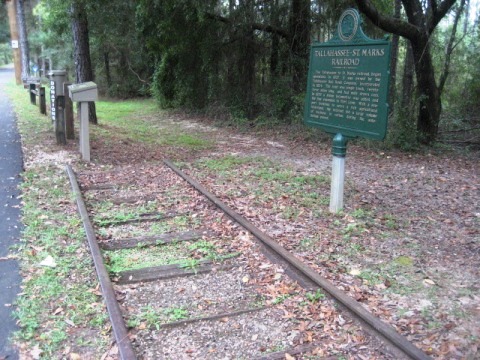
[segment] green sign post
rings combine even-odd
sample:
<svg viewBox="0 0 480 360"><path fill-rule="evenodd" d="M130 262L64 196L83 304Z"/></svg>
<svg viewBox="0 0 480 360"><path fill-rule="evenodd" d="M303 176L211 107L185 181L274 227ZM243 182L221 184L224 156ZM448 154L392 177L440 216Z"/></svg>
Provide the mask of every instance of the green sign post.
<svg viewBox="0 0 480 360"><path fill-rule="evenodd" d="M361 137L379 140L383 140L386 134L388 114L387 96L388 96L390 56L390 42L386 40L376 40L368 38L364 33L361 27L361 19L356 9L348 9L341 15L336 32L330 41L323 43L316 43L311 46L304 120L306 125L320 128L334 136L333 147L332 151L334 158L332 173L332 188L330 210L335 213L343 207L344 160L346 153L346 143L349 138ZM335 161L338 157L341 161Z"/></svg>

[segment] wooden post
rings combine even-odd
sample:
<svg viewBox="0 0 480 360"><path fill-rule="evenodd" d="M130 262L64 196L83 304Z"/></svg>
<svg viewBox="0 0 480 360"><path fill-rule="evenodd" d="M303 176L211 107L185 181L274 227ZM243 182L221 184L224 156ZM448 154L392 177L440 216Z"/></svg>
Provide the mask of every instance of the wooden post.
<svg viewBox="0 0 480 360"><path fill-rule="evenodd" d="M15 0L7 0L6 3L9 21L10 30L11 38L12 43L11 43L14 61L15 74L16 84L19 85L22 83L21 62L21 53L19 45L19 39L17 23L17 19L16 4Z"/></svg>
<svg viewBox="0 0 480 360"><path fill-rule="evenodd" d="M44 115L48 114L47 113L46 106L46 102L45 87L40 87L39 90L39 103L40 113Z"/></svg>
<svg viewBox="0 0 480 360"><path fill-rule="evenodd" d="M89 132L89 106L88 102L84 101L80 103L80 151L82 155L83 160L90 161L90 155Z"/></svg>
<svg viewBox="0 0 480 360"><path fill-rule="evenodd" d="M68 86L72 84L68 82L64 83L65 105L65 115L66 135L67 139L73 139L75 138L74 131L74 122L73 107L73 103L70 97L71 96L68 96L69 93Z"/></svg>
<svg viewBox="0 0 480 360"><path fill-rule="evenodd" d="M36 84L34 83L30 83L29 86L29 90L30 100L31 104L36 105Z"/></svg>
<svg viewBox="0 0 480 360"><path fill-rule="evenodd" d="M57 96L55 101L56 107L55 133L57 141L57 144L62 145L66 145L65 128L65 116L64 118L65 97L63 96Z"/></svg>

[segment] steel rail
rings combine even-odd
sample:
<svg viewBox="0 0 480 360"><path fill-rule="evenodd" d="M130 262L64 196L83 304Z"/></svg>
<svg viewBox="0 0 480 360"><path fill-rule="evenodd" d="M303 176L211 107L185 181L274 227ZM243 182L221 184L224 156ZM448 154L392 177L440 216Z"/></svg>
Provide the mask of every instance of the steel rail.
<svg viewBox="0 0 480 360"><path fill-rule="evenodd" d="M303 263L297 258L286 250L272 238L263 232L246 219L230 208L217 197L211 193L203 186L195 180L183 172L169 160L163 160L165 164L197 190L211 201L231 218L238 223L258 239L266 246L282 258L306 277L329 293L334 298L352 313L366 324L378 335L399 350L409 358L417 360L427 360L431 358L400 334L390 325L382 321L367 310L359 303L347 294L336 287L329 281L321 276L311 268Z"/></svg>
<svg viewBox="0 0 480 360"><path fill-rule="evenodd" d="M120 307L117 301L114 290L104 263L94 230L89 218L87 209L79 188L75 173L70 165L66 165L66 170L68 174L73 192L75 196L79 213L83 222L86 235L98 277L109 315L113 331L119 351L122 360L136 360L137 358L128 335L128 331L124 322Z"/></svg>

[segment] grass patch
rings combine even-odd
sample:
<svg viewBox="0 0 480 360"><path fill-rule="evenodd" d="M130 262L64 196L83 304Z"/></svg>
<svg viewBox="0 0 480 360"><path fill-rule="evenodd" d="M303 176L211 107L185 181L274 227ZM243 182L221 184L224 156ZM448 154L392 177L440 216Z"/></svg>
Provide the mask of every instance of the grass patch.
<svg viewBox="0 0 480 360"><path fill-rule="evenodd" d="M101 236L114 238L119 240L125 238L145 236L156 236L175 231L183 231L187 229L194 228L202 221L198 218L192 218L187 215L181 215L171 218L166 218L157 220L127 224L115 224L110 222L110 219L104 221L104 223L110 225L105 227L99 227L96 232Z"/></svg>
<svg viewBox="0 0 480 360"><path fill-rule="evenodd" d="M91 344L81 353L88 353L91 358L100 358L108 348L111 341L108 329L108 319L103 305L96 290L97 282L90 258L81 221L77 213L66 172L53 161L32 165L22 174L22 220L24 227L21 240L17 247L23 279L22 290L16 301L14 314L21 329L15 333L14 340L25 349L39 349L42 358L53 359L65 357L64 349L68 346L75 350L78 343ZM22 138L25 154L33 153L35 147L41 144L56 151L55 139L50 118L40 114L38 107L30 104L27 90L10 82L6 87L17 117L17 125ZM78 329L86 330L76 332L75 337L71 336L72 324ZM41 265L45 259L53 259L49 266ZM98 334L95 338L90 337L92 333Z"/></svg>
<svg viewBox="0 0 480 360"><path fill-rule="evenodd" d="M199 150L209 148L213 146L212 142L190 134L181 134L177 135L173 134L169 134L158 140L160 144L178 147L185 147L194 150Z"/></svg>
<svg viewBox="0 0 480 360"><path fill-rule="evenodd" d="M97 285L87 248L85 246L83 229L79 218L75 211L75 205L69 193L68 180L65 173L56 167L38 167L33 170L29 170L24 174L22 187L23 199L23 221L25 225L19 250L22 258L22 271L26 276L22 284L23 290L17 301L17 307L15 314L21 327L15 336L17 340L29 343L31 347L38 346L47 358L57 358L57 352L62 350L64 342L68 340L68 323L80 327L92 328L99 333L104 333L107 325L104 309L94 290ZM109 337L100 336L96 339L100 347L107 347ZM41 266L42 262L48 258L54 259L50 266Z"/></svg>
<svg viewBox="0 0 480 360"><path fill-rule="evenodd" d="M201 161L197 162L202 165L211 170L218 171L222 171L233 170L241 166L261 161L261 158L244 157L240 157L232 155L228 155L220 158L211 159L211 158L199 160Z"/></svg>
<svg viewBox="0 0 480 360"><path fill-rule="evenodd" d="M184 245L176 244L167 245L154 247L142 247L131 249L125 249L109 251L104 253L105 263L108 270L112 273L118 273L123 271L132 270L148 267L167 265L180 262L182 260L188 258L189 254L188 250Z"/></svg>
<svg viewBox="0 0 480 360"><path fill-rule="evenodd" d="M317 216L322 213L321 207L329 204L329 194L330 176L301 174L284 164L261 157L240 157L232 155L227 155L223 157L212 159L201 159L194 164L197 169L196 173L198 177L212 179L219 186L223 187L227 184L235 184L235 186L227 186L225 193L230 197L241 197L248 196L251 206L268 207L285 219L298 219L306 214L312 213Z"/></svg>
<svg viewBox="0 0 480 360"><path fill-rule="evenodd" d="M147 328L154 328L159 330L161 325L168 322L174 322L189 318L189 312L183 307L172 307L160 310L155 309L151 306L147 306L140 309L140 312L130 317L127 321L127 326L132 327L138 327L143 324Z"/></svg>
<svg viewBox="0 0 480 360"><path fill-rule="evenodd" d="M98 119L100 125L92 127L92 137L102 138L102 141L107 142L118 143L118 139L125 141L132 141L152 145L162 145L186 148L197 150L207 148L212 146L212 142L201 138L198 134L192 135L179 130L163 129L158 126L150 119L163 113L152 99L142 99L140 100L128 100L120 102L104 101L100 101L96 102L97 114Z"/></svg>
<svg viewBox="0 0 480 360"><path fill-rule="evenodd" d="M202 260L222 261L238 255L237 253L222 254L218 252L214 243L202 240L191 244L187 243L176 243L151 247L144 247L140 246L132 249L124 249L108 251L104 253L105 262L108 270L113 273L117 273L128 270L132 270L141 268L176 264L180 264L181 267L189 269L196 269Z"/></svg>
<svg viewBox="0 0 480 360"><path fill-rule="evenodd" d="M33 106L29 101L28 91L21 86L18 86L13 83L6 83L6 90L11 100L17 116L19 130L21 133L22 139L22 143L26 145L34 145L44 141L46 136L55 136L52 132L52 123L50 117L40 114L38 106Z"/></svg>

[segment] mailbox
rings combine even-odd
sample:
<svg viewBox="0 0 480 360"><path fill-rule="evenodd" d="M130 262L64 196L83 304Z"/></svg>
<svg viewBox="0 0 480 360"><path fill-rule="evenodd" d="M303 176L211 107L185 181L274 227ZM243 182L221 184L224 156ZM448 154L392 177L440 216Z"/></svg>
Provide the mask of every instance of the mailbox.
<svg viewBox="0 0 480 360"><path fill-rule="evenodd" d="M51 81L51 88L56 96L64 96L63 85L65 81L66 83L66 78L67 72L64 70L53 70L48 73Z"/></svg>
<svg viewBox="0 0 480 360"><path fill-rule="evenodd" d="M93 82L87 82L83 83L68 85L69 95L72 101L80 103L80 150L83 160L90 161L89 127L89 107L88 103L96 101L98 98L98 92L97 85Z"/></svg>
<svg viewBox="0 0 480 360"><path fill-rule="evenodd" d="M93 82L84 82L86 83L75 84L68 86L69 91L69 95L72 101L77 102L90 102L98 100L98 92L97 85Z"/></svg>

